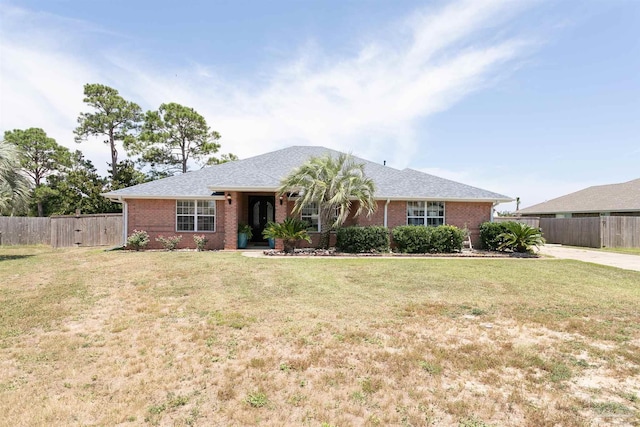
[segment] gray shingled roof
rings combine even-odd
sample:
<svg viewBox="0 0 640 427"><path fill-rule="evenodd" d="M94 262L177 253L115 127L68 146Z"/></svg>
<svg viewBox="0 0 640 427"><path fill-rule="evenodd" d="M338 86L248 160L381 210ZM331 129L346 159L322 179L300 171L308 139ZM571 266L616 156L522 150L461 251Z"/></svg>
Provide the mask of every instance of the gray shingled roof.
<svg viewBox="0 0 640 427"><path fill-rule="evenodd" d="M336 157L341 152L318 146L295 146L241 160L204 168L199 170L106 193L105 197L116 198L130 198L143 197L150 198L201 197L211 196L212 191L243 190L252 190L275 191L278 187L281 179L293 169L306 162L309 158L329 154ZM377 199L426 199L512 202L510 197L445 179L410 169L399 170L368 161L354 156L356 161L365 164L365 174L375 181Z"/></svg>
<svg viewBox="0 0 640 427"><path fill-rule="evenodd" d="M520 214L541 214L564 213L610 212L633 211L640 211L640 178L623 183L606 185L594 186L538 204L520 210Z"/></svg>

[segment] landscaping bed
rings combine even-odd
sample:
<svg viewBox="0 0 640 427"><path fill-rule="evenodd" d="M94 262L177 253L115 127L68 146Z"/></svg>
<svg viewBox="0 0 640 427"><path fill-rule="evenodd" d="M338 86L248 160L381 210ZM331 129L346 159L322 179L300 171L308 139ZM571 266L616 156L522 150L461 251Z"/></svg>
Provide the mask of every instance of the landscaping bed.
<svg viewBox="0 0 640 427"><path fill-rule="evenodd" d="M393 252L348 253L336 251L334 248L327 249L304 248L302 249L297 249L292 253L270 249L263 251L264 255L269 256L274 256L291 257L296 256L319 257L381 257L392 258L401 257L418 258L427 257L440 258L444 257L448 258L452 257L459 258L540 258L538 254L507 252L488 251L478 250L464 250L460 252L450 253L430 253L412 254Z"/></svg>

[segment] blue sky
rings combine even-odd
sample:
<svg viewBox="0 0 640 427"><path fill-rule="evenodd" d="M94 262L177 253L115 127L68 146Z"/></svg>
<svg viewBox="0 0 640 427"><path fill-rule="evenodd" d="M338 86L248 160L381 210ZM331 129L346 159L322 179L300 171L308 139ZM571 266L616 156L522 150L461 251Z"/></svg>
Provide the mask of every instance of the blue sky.
<svg viewBox="0 0 640 427"><path fill-rule="evenodd" d="M41 127L60 143L73 149L81 148L103 174L110 153L98 140L76 145L72 133L79 112L86 110L82 102L82 86L89 82L108 84L145 109L154 109L164 102L177 102L196 108L222 136L222 151L247 157L291 145L324 145L399 168L409 167L519 198L524 207L593 185L621 182L640 177L640 0L532 1L241 1L0 0L0 132L16 128ZM514 209L508 203L497 210Z"/></svg>

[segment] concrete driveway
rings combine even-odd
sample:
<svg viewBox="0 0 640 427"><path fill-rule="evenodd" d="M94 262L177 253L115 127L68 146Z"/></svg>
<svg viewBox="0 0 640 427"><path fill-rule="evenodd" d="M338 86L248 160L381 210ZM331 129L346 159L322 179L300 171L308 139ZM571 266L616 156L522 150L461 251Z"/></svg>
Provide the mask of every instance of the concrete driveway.
<svg viewBox="0 0 640 427"><path fill-rule="evenodd" d="M640 256L614 253L595 250L565 247L560 245L547 244L541 247L539 253L562 259L570 259L600 264L630 270L640 271Z"/></svg>

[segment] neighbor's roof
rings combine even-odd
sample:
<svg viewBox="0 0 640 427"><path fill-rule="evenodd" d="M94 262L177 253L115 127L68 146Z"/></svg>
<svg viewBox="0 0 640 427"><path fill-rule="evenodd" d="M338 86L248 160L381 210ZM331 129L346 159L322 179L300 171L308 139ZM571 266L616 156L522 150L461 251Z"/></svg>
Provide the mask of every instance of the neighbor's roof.
<svg viewBox="0 0 640 427"><path fill-rule="evenodd" d="M117 199L146 198L204 197L211 196L213 191L276 191L281 181L290 171L306 162L310 158L329 154L336 157L341 152L318 146L294 146L245 159L208 167L198 170L106 193L104 196ZM511 202L510 197L438 177L410 169L399 170L372 162L353 156L356 162L365 164L365 174L375 182L377 199L424 199Z"/></svg>
<svg viewBox="0 0 640 427"><path fill-rule="evenodd" d="M520 210L521 214L577 213L598 212L609 212L640 211L640 179L636 179L631 181L623 183L606 185L594 186Z"/></svg>

